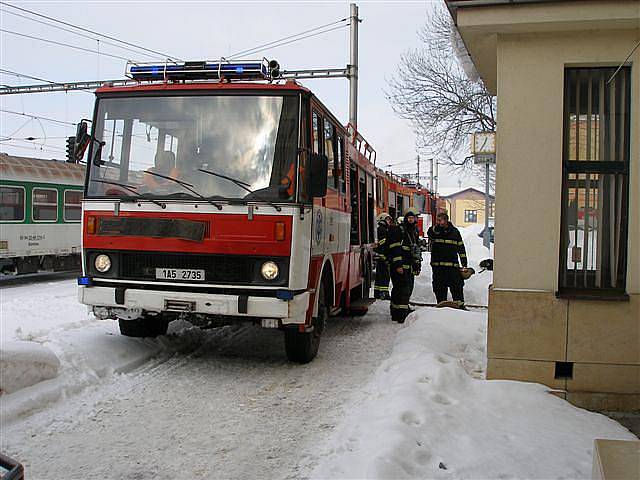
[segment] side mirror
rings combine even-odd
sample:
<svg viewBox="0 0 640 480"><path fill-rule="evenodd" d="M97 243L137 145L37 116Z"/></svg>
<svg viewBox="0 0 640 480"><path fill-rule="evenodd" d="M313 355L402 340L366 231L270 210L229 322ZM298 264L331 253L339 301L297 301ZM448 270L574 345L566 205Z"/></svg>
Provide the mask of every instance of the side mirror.
<svg viewBox="0 0 640 480"><path fill-rule="evenodd" d="M310 156L310 171L307 177L308 185L308 191L311 198L325 197L327 190L328 164L328 160L327 156L313 153Z"/></svg>
<svg viewBox="0 0 640 480"><path fill-rule="evenodd" d="M92 161L93 165L98 166L102 166L105 162L101 159L103 146L105 145L105 142L99 141L95 141L96 145L93 150Z"/></svg>
<svg viewBox="0 0 640 480"><path fill-rule="evenodd" d="M88 126L86 120L81 120L78 124L75 138L73 144L73 159L77 162L81 161L88 146L91 141L91 137L88 133Z"/></svg>

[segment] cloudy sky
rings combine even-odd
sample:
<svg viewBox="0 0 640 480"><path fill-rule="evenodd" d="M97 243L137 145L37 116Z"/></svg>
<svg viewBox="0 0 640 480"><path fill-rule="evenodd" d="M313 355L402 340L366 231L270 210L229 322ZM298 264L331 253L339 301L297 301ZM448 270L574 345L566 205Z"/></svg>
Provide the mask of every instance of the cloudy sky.
<svg viewBox="0 0 640 480"><path fill-rule="evenodd" d="M348 17L349 1L309 2L305 1L285 2L142 1L20 2L8 0L11 4L163 53L190 60L218 58ZM426 15L440 0L426 1L360 1L360 34L359 129L378 152L378 166L391 166L396 173L415 172L416 147L411 125L395 116L384 94L388 79L396 72L399 58L404 50L420 47L416 32L424 24ZM23 37L28 35L134 60L152 60L142 54L96 41L94 35L86 38L21 17L35 17L0 4L0 62L2 70L21 73L52 81L73 81L123 78L126 60L74 49ZM64 158L64 138L76 130L70 124L91 116L93 96L87 92L6 95L0 98L0 135L0 151L18 155L51 158ZM257 56L277 59L284 69L344 67L348 61L349 29L345 27L340 29L286 45L258 52ZM345 124L348 117L348 82L343 79L302 80ZM4 85L35 84L34 80L1 73L0 83ZM440 186L458 187L458 177L440 168ZM37 120L7 112L19 112L70 123L57 123L42 118ZM476 183L473 179L463 178L462 185ZM425 161L421 167L425 172L429 164ZM37 137L32 141L23 141L27 137Z"/></svg>

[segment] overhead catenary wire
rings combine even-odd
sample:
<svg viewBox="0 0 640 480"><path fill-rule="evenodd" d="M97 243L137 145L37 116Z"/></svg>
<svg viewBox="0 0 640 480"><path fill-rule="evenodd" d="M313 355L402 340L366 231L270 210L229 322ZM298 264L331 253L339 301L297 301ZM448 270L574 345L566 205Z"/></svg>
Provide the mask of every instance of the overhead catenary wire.
<svg viewBox="0 0 640 480"><path fill-rule="evenodd" d="M0 112L4 113L11 114L28 117L32 119L37 119L42 120L67 126L75 126L75 124L71 122L68 122L48 117L30 114L18 112L10 110L4 109L0 109Z"/></svg>
<svg viewBox="0 0 640 480"><path fill-rule="evenodd" d="M262 51L267 49L276 48L293 43L310 38L337 30L344 28L350 25L348 22L347 24L325 30L296 39L284 42L268 47L257 50L251 53L252 54Z"/></svg>
<svg viewBox="0 0 640 480"><path fill-rule="evenodd" d="M0 142L8 141L12 141L31 142L37 140L46 140L61 139L65 139L70 136L56 136L40 137L36 137L32 136L19 138L6 135L0 134Z"/></svg>
<svg viewBox="0 0 640 480"><path fill-rule="evenodd" d="M40 20L15 12L0 8L0 12L6 13L12 15L22 18L66 32L94 41L103 43L107 45L134 53L138 55L144 55L156 59L165 58L158 55L152 55L148 53L139 52L129 47L128 47L104 40L67 28L62 27L58 25Z"/></svg>
<svg viewBox="0 0 640 480"><path fill-rule="evenodd" d="M129 42L110 35L105 34L69 23L34 11L13 5L4 1L0 1L0 5L1 5L33 15L42 18L88 33L121 43L125 45L151 53L172 60L181 60L174 56Z"/></svg>
<svg viewBox="0 0 640 480"><path fill-rule="evenodd" d="M5 74L14 76L20 78L26 78L47 83L54 85L64 85L64 82L56 82L51 80L22 73L0 68L0 74ZM86 93L93 94L93 91L90 89L74 89L73 91L78 91L82 93ZM9 85L7 88L11 88Z"/></svg>
<svg viewBox="0 0 640 480"><path fill-rule="evenodd" d="M35 36L0 28L0 32L35 40L59 46L62 46L80 51L96 54L101 56L105 56L121 60L128 61L131 59L117 55L100 51L77 46L64 42L60 42L53 40Z"/></svg>
<svg viewBox="0 0 640 480"><path fill-rule="evenodd" d="M7 143L2 145L13 148L28 150L33 151L43 151L50 152L55 154L66 153L66 150L61 148L50 146L42 146L34 144L29 146L25 145L16 145ZM5 153L7 152L2 152Z"/></svg>
<svg viewBox="0 0 640 480"><path fill-rule="evenodd" d="M225 58L231 59L243 55L252 54L261 49L270 47L274 44L301 36L311 32L315 32L316 31L348 20L348 18L344 18L339 20L335 21L316 27L291 35L274 40L261 45L256 46L249 49L243 50L230 55Z"/></svg>

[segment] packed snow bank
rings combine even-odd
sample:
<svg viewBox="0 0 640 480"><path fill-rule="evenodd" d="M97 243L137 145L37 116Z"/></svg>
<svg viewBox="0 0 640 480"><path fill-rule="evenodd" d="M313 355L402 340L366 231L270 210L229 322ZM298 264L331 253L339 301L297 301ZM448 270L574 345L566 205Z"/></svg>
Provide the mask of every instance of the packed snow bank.
<svg viewBox="0 0 640 480"><path fill-rule="evenodd" d="M465 302L470 305L488 305L488 290L489 286L492 282L493 274L490 270L480 273L479 263L483 260L489 258L493 258L493 244L490 245L490 249L485 248L482 242L482 238L477 236L485 226L481 225L476 225L465 228L459 228L466 248L468 261L469 266L475 269L476 273L469 279L465 281L464 293L465 297ZM427 303L436 303L436 299L432 289L432 271L430 265L430 253L426 251L423 255L422 272L416 279L412 300ZM452 296L449 292L449 300Z"/></svg>
<svg viewBox="0 0 640 480"><path fill-rule="evenodd" d="M60 362L57 356L48 348L34 342L1 342L0 347L0 393L11 393L20 389L57 376Z"/></svg>
<svg viewBox="0 0 640 480"><path fill-rule="evenodd" d="M104 381L114 374L134 369L151 358L163 354L168 357L175 352L174 346L162 338L152 340L124 337L119 334L117 322L110 320L99 320L89 313L86 307L77 302L77 287L74 280L65 280L42 284L34 284L1 289L0 296L0 388L4 393L0 398L0 422L5 424L28 412L46 407L50 403L62 399L87 387Z"/></svg>
<svg viewBox="0 0 640 480"><path fill-rule="evenodd" d="M366 400L353 404L345 420L320 456L320 463L311 476L316 478L589 478L591 474L593 441L597 438L635 439L634 435L609 418L577 408L550 393L546 386L521 382L484 380L486 331L486 314L446 309L423 308L410 315L404 328L399 331L391 357L381 365L365 392Z"/></svg>

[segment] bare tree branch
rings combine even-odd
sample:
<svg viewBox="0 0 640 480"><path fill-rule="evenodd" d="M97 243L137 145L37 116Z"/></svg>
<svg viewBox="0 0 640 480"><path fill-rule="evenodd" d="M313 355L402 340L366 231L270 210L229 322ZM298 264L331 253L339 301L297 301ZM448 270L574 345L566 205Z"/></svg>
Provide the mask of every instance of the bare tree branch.
<svg viewBox="0 0 640 480"><path fill-rule="evenodd" d="M423 44L417 49L407 51L401 56L398 67L398 74L388 80L389 89L385 93L395 113L402 118L411 121L416 134L418 147L438 156L441 162L447 164L455 170L477 173L472 158L467 156L469 135L477 131L496 131L495 99L486 89L482 82L469 79L457 59L454 48L457 32L450 16L444 7L439 7L429 15L424 26L417 34Z"/></svg>

